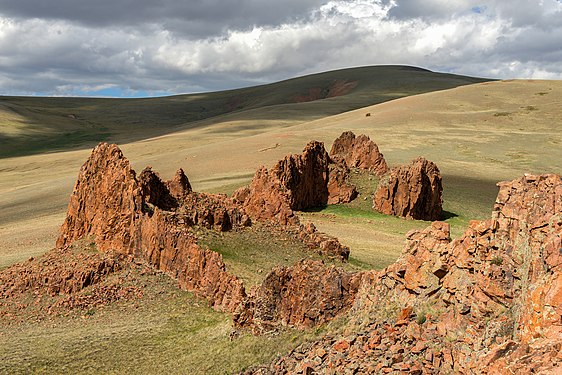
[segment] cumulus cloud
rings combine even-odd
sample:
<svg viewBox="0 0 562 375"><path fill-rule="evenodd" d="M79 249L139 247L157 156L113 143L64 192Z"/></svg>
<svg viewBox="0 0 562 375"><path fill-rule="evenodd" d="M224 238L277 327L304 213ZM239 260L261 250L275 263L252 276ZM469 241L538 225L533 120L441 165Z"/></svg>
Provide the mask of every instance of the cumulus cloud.
<svg viewBox="0 0 562 375"><path fill-rule="evenodd" d="M258 0L210 1L162 0L158 3L123 0L88 2L65 0L37 2L30 0L0 0L0 94L18 94L75 95L107 92L109 88L124 95L192 92L224 89L266 82L319 71L353 66L383 64L406 64L455 73L502 78L562 78L562 49L559 42L562 37L562 4L555 0L516 0L508 3L498 0L478 2L470 0L355 0L311 1L293 0L286 2Z"/></svg>

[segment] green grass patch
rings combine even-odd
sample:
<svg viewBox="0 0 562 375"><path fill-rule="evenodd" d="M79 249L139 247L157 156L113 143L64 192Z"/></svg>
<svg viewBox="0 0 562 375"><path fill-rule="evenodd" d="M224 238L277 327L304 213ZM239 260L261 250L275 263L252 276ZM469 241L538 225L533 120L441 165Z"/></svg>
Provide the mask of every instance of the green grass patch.
<svg viewBox="0 0 562 375"><path fill-rule="evenodd" d="M364 268L360 264L352 262L344 263L338 260L333 260L321 256L314 251L309 249L301 242L295 238L293 234L281 231L272 233L270 229L255 224L249 228L224 232L220 232L199 228L196 233L199 239L198 243L221 254L229 272L233 273L243 280L246 286L258 285L273 268L278 265L289 266L303 259L321 260L327 263L342 267L349 271L357 271Z"/></svg>

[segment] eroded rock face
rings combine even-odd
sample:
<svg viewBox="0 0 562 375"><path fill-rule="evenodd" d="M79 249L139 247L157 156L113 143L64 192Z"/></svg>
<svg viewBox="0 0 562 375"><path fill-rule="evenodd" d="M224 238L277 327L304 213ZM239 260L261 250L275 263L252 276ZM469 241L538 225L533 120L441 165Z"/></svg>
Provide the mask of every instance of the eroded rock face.
<svg viewBox="0 0 562 375"><path fill-rule="evenodd" d="M300 327L310 327L330 320L338 314L351 306L358 288L360 280L360 275L347 273L335 267L328 267L319 261L310 261L304 260L290 267L277 267L270 272L262 284L247 299L244 307L234 317L236 327L248 327L258 333L270 331L281 325L290 325Z"/></svg>
<svg viewBox="0 0 562 375"><path fill-rule="evenodd" d="M218 310L233 312L245 297L245 292L242 282L235 276L226 272L225 265L220 254L209 250L203 249L196 244L196 238L187 232L184 220L181 215L166 212L157 208L151 216L145 215L134 228L134 254L136 258L143 259L155 268L163 271L179 281L180 287L193 292L197 295L207 299L212 307Z"/></svg>
<svg viewBox="0 0 562 375"><path fill-rule="evenodd" d="M377 145L366 135L359 135L357 138L354 133L350 131L346 131L339 136L333 143L330 153L330 157L334 158L338 156L343 158L349 167L357 168L371 171L380 176L384 175L388 170L387 164L382 154L379 150Z"/></svg>
<svg viewBox="0 0 562 375"><path fill-rule="evenodd" d="M118 147L113 144L101 143L92 150L91 156L81 168L70 199L67 215L57 242L57 247L63 247L82 237L89 235L95 236L98 247L101 251L106 251L112 248L127 251L131 246L130 229L142 207L142 192L134 171Z"/></svg>
<svg viewBox="0 0 562 375"><path fill-rule="evenodd" d="M272 220L283 225L292 224L297 224L298 220L295 216L293 210L303 210L308 208L324 206L328 201L328 168L329 158L321 142L312 141L307 144L302 154L289 155L277 163L272 169L268 170L264 167L260 168L256 173L248 189L243 188L235 193L235 199L243 202L244 207L253 219L260 221Z"/></svg>
<svg viewBox="0 0 562 375"><path fill-rule="evenodd" d="M487 373L495 374L514 373L555 373L562 365L561 253L562 249L562 176L550 174L538 176L529 175L514 181L501 183L491 220L472 221L463 236L451 241L447 223L435 222L427 229L408 233L408 242L400 259L383 271L365 273L350 316L355 327L359 327L352 337L329 338L297 349L266 368L256 369L255 373L314 371L321 373L328 369L337 373L353 367L360 373L385 373L395 371L410 373Z"/></svg>
<svg viewBox="0 0 562 375"><path fill-rule="evenodd" d="M192 192L192 188L188 178L180 167L172 179L166 182L167 187L170 191L171 195L177 199L180 199L184 197L188 194Z"/></svg>
<svg viewBox="0 0 562 375"><path fill-rule="evenodd" d="M226 230L242 222L242 216L226 198L187 192L188 186L180 171L175 176L176 183L164 183L156 173L147 167L137 178L129 163L117 146L103 143L95 148L87 162L82 167L71 198L66 219L56 245L61 248L70 245L73 241L86 236L93 236L100 251L112 250L117 253L133 255L179 280L181 286L205 298L217 309L231 312L246 296L241 282L234 276L227 273L220 254L202 249L196 244L196 239L186 231L189 226L199 224ZM174 197L168 186L174 191ZM180 198L182 206L178 207Z"/></svg>
<svg viewBox="0 0 562 375"><path fill-rule="evenodd" d="M348 247L341 244L337 238L318 231L312 222L305 225L299 225L299 237L301 241L311 249L316 249L319 254L331 257L336 257L346 261L349 257L350 251Z"/></svg>
<svg viewBox="0 0 562 375"><path fill-rule="evenodd" d="M158 173L153 171L151 167L147 167L139 174L138 179L142 193L143 203L161 208L162 209L169 211L176 209L179 205L177 200L170 192L166 183L162 181Z"/></svg>
<svg viewBox="0 0 562 375"><path fill-rule="evenodd" d="M442 212L442 179L438 168L434 163L421 157L413 160L410 164L393 168L388 175L381 180L373 198L373 208L378 211L387 214L407 218L422 220L439 220Z"/></svg>
<svg viewBox="0 0 562 375"><path fill-rule="evenodd" d="M348 203L354 200L358 195L356 188L350 181L350 170L344 159L338 156L331 157L331 161L329 165L328 193L329 195L327 204L335 204Z"/></svg>

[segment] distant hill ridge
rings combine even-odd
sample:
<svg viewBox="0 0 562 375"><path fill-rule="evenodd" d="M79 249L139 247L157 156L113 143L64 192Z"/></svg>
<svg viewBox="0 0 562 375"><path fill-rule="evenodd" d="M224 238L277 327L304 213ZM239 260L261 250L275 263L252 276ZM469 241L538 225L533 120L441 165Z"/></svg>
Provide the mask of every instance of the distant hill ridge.
<svg viewBox="0 0 562 375"><path fill-rule="evenodd" d="M0 158L81 148L89 148L101 140L122 143L136 141L200 125L199 121L229 114L234 119L272 118L298 122L312 120L407 96L488 81L484 79L450 74L432 72L421 68L406 66L369 66L337 70L294 78L270 84L224 91L153 98L125 99L105 98L23 97L0 97Z"/></svg>

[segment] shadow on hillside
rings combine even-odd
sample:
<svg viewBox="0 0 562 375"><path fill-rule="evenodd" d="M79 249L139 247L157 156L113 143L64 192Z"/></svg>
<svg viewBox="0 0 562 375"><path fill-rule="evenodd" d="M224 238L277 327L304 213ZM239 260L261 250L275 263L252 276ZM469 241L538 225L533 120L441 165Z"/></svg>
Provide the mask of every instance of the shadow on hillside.
<svg viewBox="0 0 562 375"><path fill-rule="evenodd" d="M180 95L165 97L126 99L96 98L12 97L0 96L0 120L3 111L20 119L18 125L23 133L13 133L13 137L0 137L0 158L91 148L101 141L127 143L208 125L203 121L230 114L229 120L250 119L255 122L268 119L308 121L360 108L405 96L441 90L487 81L484 79L432 72L417 68L398 66L371 66L320 73L265 85L201 94ZM303 102L295 101L294 97L309 93L312 89L330 87L338 80L359 83L360 88L346 94L326 99ZM244 125L246 127L224 130L229 132L252 129L256 126Z"/></svg>
<svg viewBox="0 0 562 375"><path fill-rule="evenodd" d="M459 216L458 214L444 210L443 209L441 216L441 220L445 221Z"/></svg>

